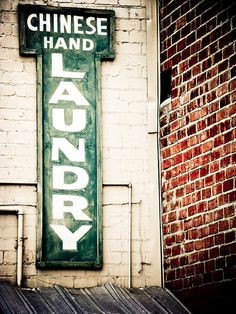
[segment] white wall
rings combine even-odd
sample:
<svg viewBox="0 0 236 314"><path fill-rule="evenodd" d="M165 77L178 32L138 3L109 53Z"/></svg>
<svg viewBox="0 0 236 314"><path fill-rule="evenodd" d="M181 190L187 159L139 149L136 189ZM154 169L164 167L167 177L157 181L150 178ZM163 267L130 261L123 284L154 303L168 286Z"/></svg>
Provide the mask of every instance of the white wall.
<svg viewBox="0 0 236 314"><path fill-rule="evenodd" d="M100 9L114 9L116 14L116 57L114 61L101 62L102 143L103 183L132 183L133 190L132 207L133 224L132 229L132 286L161 285L161 264L160 253L157 180L156 120L156 86L155 77L156 65L155 40L147 45L147 25L152 34L156 37L154 6L146 8L146 0L99 0L25 1L19 3L81 7ZM86 287L111 282L128 286L128 189L124 187L104 187L103 194L103 269L99 271L79 270L37 270L35 266L36 258L37 183L37 139L36 68L35 59L31 57L19 57L17 9L18 1L10 1L2 0L0 4L1 11L0 30L0 84L1 88L0 113L0 206L22 206L25 212L24 229L24 254L23 277L25 285L33 287L56 283L70 287ZM15 255L14 234L14 218L12 218L13 226L10 233L0 232L0 276L15 281ZM7 223L10 218L0 215L2 229L2 219ZM156 2L147 0L149 5ZM6 241L10 242L6 251Z"/></svg>

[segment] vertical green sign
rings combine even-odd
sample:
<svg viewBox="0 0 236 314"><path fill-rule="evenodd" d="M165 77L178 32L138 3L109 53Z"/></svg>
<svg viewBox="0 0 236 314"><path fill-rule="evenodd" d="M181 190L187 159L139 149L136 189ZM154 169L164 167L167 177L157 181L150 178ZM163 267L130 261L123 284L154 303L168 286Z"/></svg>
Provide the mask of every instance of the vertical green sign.
<svg viewBox="0 0 236 314"><path fill-rule="evenodd" d="M114 11L64 8L29 5L19 5L20 54L25 55L36 55L37 62L38 132L38 164L40 221L38 226L37 257L37 267L91 267L100 268L102 264L101 176L100 143L100 127L99 122L100 112L99 101L100 79L99 68L101 59L114 59Z"/></svg>

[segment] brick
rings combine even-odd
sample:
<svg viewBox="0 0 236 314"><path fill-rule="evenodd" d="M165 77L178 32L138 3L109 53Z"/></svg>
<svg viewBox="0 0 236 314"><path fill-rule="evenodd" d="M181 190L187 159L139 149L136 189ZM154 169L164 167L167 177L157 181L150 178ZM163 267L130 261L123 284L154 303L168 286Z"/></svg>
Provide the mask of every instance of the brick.
<svg viewBox="0 0 236 314"><path fill-rule="evenodd" d="M146 12L145 8L131 8L130 11L130 18L133 19L137 19L146 18ZM139 0L134 0L137 1ZM132 4L133 6L133 3Z"/></svg>
<svg viewBox="0 0 236 314"><path fill-rule="evenodd" d="M222 231L230 229L229 228L229 222L226 220L222 221L219 221L219 231Z"/></svg>
<svg viewBox="0 0 236 314"><path fill-rule="evenodd" d="M223 168L224 168L231 164L231 157L229 156L227 156L223 158L222 159L220 162L220 167Z"/></svg>
<svg viewBox="0 0 236 314"><path fill-rule="evenodd" d="M185 219L187 216L187 210L185 209L179 211L178 219Z"/></svg>
<svg viewBox="0 0 236 314"><path fill-rule="evenodd" d="M225 242L227 243L235 241L235 231L232 230L232 231L226 233L225 236Z"/></svg>
<svg viewBox="0 0 236 314"><path fill-rule="evenodd" d="M192 229L190 230L189 230L187 234L188 234L188 239L191 240L198 238L198 230L196 229Z"/></svg>
<svg viewBox="0 0 236 314"><path fill-rule="evenodd" d="M212 194L214 195L221 194L223 190L223 186L222 183L220 183L212 187Z"/></svg>
<svg viewBox="0 0 236 314"><path fill-rule="evenodd" d="M196 251L201 250L205 247L205 243L204 240L199 240L195 241L195 250L198 250Z"/></svg>
<svg viewBox="0 0 236 314"><path fill-rule="evenodd" d="M205 211L206 207L206 202L200 202L202 203L198 203L197 208L198 213Z"/></svg>
<svg viewBox="0 0 236 314"><path fill-rule="evenodd" d="M164 160L162 165L163 167L163 169L165 169L169 168L172 164L172 158L170 158L165 160Z"/></svg>
<svg viewBox="0 0 236 314"><path fill-rule="evenodd" d="M207 165L203 167L200 169L200 177L203 177L207 175L208 173L209 175L209 165Z"/></svg>
<svg viewBox="0 0 236 314"><path fill-rule="evenodd" d="M175 274L175 270L170 270L167 274L166 279L169 280L174 280L176 278Z"/></svg>
<svg viewBox="0 0 236 314"><path fill-rule="evenodd" d="M232 243L230 250L231 254L232 255L236 253L236 247L235 243Z"/></svg>
<svg viewBox="0 0 236 314"><path fill-rule="evenodd" d="M190 180L192 180L192 181L197 179L198 177L199 179L200 174L200 170L199 169L192 171L189 175Z"/></svg>
<svg viewBox="0 0 236 314"><path fill-rule="evenodd" d="M184 234L180 233L178 234L176 234L175 239L176 237L175 241L176 239L176 243L182 243L183 242L185 237Z"/></svg>
<svg viewBox="0 0 236 314"><path fill-rule="evenodd" d="M181 251L181 249L180 245L179 245L172 247L172 254L171 252L172 256L174 256L179 255Z"/></svg>
<svg viewBox="0 0 236 314"><path fill-rule="evenodd" d="M185 252L190 252L194 250L194 242L189 242L191 243L185 243L184 246Z"/></svg>
<svg viewBox="0 0 236 314"><path fill-rule="evenodd" d="M225 208L224 209L224 216L226 217L233 216L235 212L234 206L230 206Z"/></svg>
<svg viewBox="0 0 236 314"><path fill-rule="evenodd" d="M223 183L223 191L225 192L233 189L234 185L234 180L232 179L230 179L226 181Z"/></svg>
<svg viewBox="0 0 236 314"><path fill-rule="evenodd" d="M188 184L185 189L186 189L186 194L189 194L195 191L195 184L193 183L189 184ZM194 205L193 207L195 207Z"/></svg>
<svg viewBox="0 0 236 314"><path fill-rule="evenodd" d="M202 217L203 216L196 216L198 217L194 217L193 220L193 226L196 227L202 225L203 220Z"/></svg>
<svg viewBox="0 0 236 314"><path fill-rule="evenodd" d="M213 246L214 244L214 237L209 237L204 240L205 244L205 247L208 248Z"/></svg>
<svg viewBox="0 0 236 314"><path fill-rule="evenodd" d="M208 209L211 210L217 207L218 203L217 199L215 199L217 198L213 199L209 201L208 202Z"/></svg>
<svg viewBox="0 0 236 314"><path fill-rule="evenodd" d="M210 224L209 227L209 234L214 234L218 233L219 228L218 223L217 221L216 223Z"/></svg>
<svg viewBox="0 0 236 314"><path fill-rule="evenodd" d="M220 108L222 108L228 105L229 103L229 95L227 95L223 96L220 100Z"/></svg>
<svg viewBox="0 0 236 314"><path fill-rule="evenodd" d="M192 264L197 262L198 260L198 253L196 252L197 253L193 253L188 256L188 260L189 264Z"/></svg>
<svg viewBox="0 0 236 314"><path fill-rule="evenodd" d="M174 232L172 233L179 231L181 231L183 229L182 224L181 222L176 222L178 223L172 223L171 226L171 232Z"/></svg>
<svg viewBox="0 0 236 314"><path fill-rule="evenodd" d="M168 214L168 222L170 222L176 220L177 216L176 212L172 212Z"/></svg>
<svg viewBox="0 0 236 314"><path fill-rule="evenodd" d="M233 80L229 82L228 86L230 91L235 91L236 87L236 79L233 79ZM227 91L227 86L225 88Z"/></svg>
<svg viewBox="0 0 236 314"><path fill-rule="evenodd" d="M185 269L181 268L179 269L177 269L176 272L176 278L183 278L185 275Z"/></svg>
<svg viewBox="0 0 236 314"><path fill-rule="evenodd" d="M222 245L220 248L220 255L222 256L229 255L230 251L230 245Z"/></svg>
<svg viewBox="0 0 236 314"><path fill-rule="evenodd" d="M17 255L16 251L5 251L4 254L4 263L11 264L16 264L16 255Z"/></svg>
<svg viewBox="0 0 236 314"><path fill-rule="evenodd" d="M219 247L215 247L209 250L210 252L210 259L214 259L218 257L219 257Z"/></svg>

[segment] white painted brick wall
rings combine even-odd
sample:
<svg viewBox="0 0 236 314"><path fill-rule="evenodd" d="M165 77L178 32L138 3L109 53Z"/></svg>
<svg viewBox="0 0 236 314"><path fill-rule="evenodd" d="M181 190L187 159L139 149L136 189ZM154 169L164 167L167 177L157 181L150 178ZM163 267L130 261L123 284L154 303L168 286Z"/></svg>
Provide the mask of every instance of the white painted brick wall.
<svg viewBox="0 0 236 314"><path fill-rule="evenodd" d="M24 219L24 259L23 276L24 284L33 287L45 285L45 287L54 283L69 287L87 287L105 283L109 281L127 286L128 274L128 189L124 187L105 187L103 193L103 242L104 266L101 271L77 270L37 270L35 266L36 258L37 194L36 185L18 185L19 182L33 183L37 181L36 163L37 159L36 88L36 67L34 58L19 56L18 25L16 12L18 1L8 0L1 0L0 39L0 147L0 195L1 205L23 206L25 212ZM134 286L143 286L156 281L151 279L150 240L150 210L148 205L149 179L155 169L148 169L147 99L146 10L146 0L77 0L25 1L19 2L33 4L46 4L63 6L84 7L99 9L114 9L116 14L116 57L114 61L102 62L101 72L102 134L102 145L103 179L104 183L132 183L133 189L133 219L132 242L133 265L132 273ZM1 276L10 276L14 281L15 275L15 240L0 233L0 262ZM5 224L7 218L0 216L1 222L0 227ZM11 248L6 254L1 246ZM4 182L11 182L11 185L4 185ZM14 234L15 225L10 233Z"/></svg>
<svg viewBox="0 0 236 314"><path fill-rule="evenodd" d="M3 218L1 214L0 217L0 277L5 279L13 283L15 282L16 276L16 260L17 228L17 224L16 217L15 217L11 215L5 215L3 220Z"/></svg>
<svg viewBox="0 0 236 314"><path fill-rule="evenodd" d="M1 5L3 9L1 13L1 32L0 43L1 47L0 62L0 143L1 147L0 154L0 181L7 181L13 182L17 181L36 182L36 112L35 100L36 98L36 80L35 61L31 58L23 58L19 57L19 49L17 13L10 11L13 5L13 1L2 1Z"/></svg>

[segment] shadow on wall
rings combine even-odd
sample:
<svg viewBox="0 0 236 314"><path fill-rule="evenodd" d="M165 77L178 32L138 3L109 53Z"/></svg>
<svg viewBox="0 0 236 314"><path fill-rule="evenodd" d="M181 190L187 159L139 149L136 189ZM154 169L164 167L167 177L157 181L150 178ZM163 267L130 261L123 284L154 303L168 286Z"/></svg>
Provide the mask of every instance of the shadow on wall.
<svg viewBox="0 0 236 314"><path fill-rule="evenodd" d="M235 308L235 299L236 285L236 281L232 281L228 283L220 284L219 285L218 289L213 289L207 286L203 295L202 291L198 295L198 292L190 297L182 297L177 294L176 295L186 307L190 310L192 314L212 314L233 313L233 309Z"/></svg>

